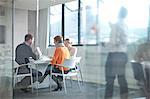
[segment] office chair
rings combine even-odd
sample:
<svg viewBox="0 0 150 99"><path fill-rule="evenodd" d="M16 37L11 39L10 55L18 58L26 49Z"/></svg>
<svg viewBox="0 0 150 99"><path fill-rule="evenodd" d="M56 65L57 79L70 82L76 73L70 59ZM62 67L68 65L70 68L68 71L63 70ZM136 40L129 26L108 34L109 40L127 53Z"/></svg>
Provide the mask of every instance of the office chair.
<svg viewBox="0 0 150 99"><path fill-rule="evenodd" d="M33 91L33 82L32 71L31 64L27 63L29 64L24 64L19 65L19 64L15 62L14 67L14 87L15 85L18 81L18 78L21 78L26 76L30 76L31 77L31 81L32 93ZM19 67L26 66L28 65L28 66L30 70L29 69L29 73L25 73L21 74L19 72Z"/></svg>
<svg viewBox="0 0 150 99"><path fill-rule="evenodd" d="M52 67L54 66L51 66L51 79L53 75L58 76L62 76L63 77L63 81L65 93L67 93L66 84L66 78L69 77L76 77L77 79L79 88L81 89L80 84L79 77L78 73L79 75L78 69L77 71L76 64L77 58L72 58L74 59L65 59L63 64L59 64L56 66L60 66L62 69L62 73L56 73L52 71ZM64 72L63 67L64 67L71 69L75 69L70 71L66 74ZM51 85L50 83L50 87L51 89Z"/></svg>

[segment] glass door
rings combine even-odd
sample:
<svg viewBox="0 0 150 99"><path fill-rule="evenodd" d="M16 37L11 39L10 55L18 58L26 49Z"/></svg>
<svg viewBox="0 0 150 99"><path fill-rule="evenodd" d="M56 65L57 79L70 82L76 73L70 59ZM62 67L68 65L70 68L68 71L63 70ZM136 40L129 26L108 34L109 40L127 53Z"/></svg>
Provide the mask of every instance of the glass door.
<svg viewBox="0 0 150 99"><path fill-rule="evenodd" d="M104 45L103 47L103 43L109 43L111 32L114 30L110 30L113 28L109 25L112 24L116 24L118 21L118 13L121 7L125 7L126 8L128 13L126 19L123 21L126 23L128 31L127 32L127 38L128 43L127 48L128 62L125 69L125 75L128 85L128 97L130 98L141 97L144 95L140 88L141 88L138 84L139 83L136 79L135 77L135 73L132 66L131 61L133 59L138 46L140 44L147 41L148 37L149 17L150 19L149 12L149 0L138 1L136 0L100 0L99 3L99 17L98 15L99 21L99 39L98 41L100 45L101 49L101 63L102 69L104 65L105 70L106 68L105 66L106 62L107 58L105 58L109 55L107 55L110 50L112 51L113 48L109 49L107 49ZM118 91L120 90L118 81L116 78L114 85L114 97L116 97L116 98L120 97ZM103 71L100 72L104 72L102 77L104 80L105 81L106 80L105 75L106 73Z"/></svg>
<svg viewBox="0 0 150 99"><path fill-rule="evenodd" d="M12 54L13 50L13 23L12 25L13 19L13 11L12 13L13 7L13 1L11 0L0 0L0 98L3 99L11 99L13 98L12 83L12 75L13 53Z"/></svg>

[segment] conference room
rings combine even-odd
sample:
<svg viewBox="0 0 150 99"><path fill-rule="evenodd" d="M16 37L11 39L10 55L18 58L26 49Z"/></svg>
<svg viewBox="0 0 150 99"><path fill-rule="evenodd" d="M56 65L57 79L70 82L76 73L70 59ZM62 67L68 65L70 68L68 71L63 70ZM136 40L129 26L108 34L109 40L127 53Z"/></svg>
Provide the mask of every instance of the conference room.
<svg viewBox="0 0 150 99"><path fill-rule="evenodd" d="M150 80L149 57L150 23L150 0L144 0L140 1L134 0L0 0L0 99L49 99L47 98L56 99L65 99L69 98L74 99L80 98L85 99L150 99ZM24 58L25 62L20 62L15 58L20 59L24 57L16 58L20 55L28 55L27 49L20 50L19 54L17 49L20 44L27 45L30 50L36 57L32 56L28 56ZM56 52L59 47L61 47L69 53L69 58L65 57L60 64L57 59L55 64L53 64L56 54L61 57L62 53ZM26 85L28 80L24 80L27 76L29 83L26 89L18 87L18 83L25 82ZM22 67L26 67L29 72L23 73L19 73ZM53 72L55 66L61 68L59 73L57 72ZM76 53L73 57L72 54L71 49ZM66 73L65 68L69 68ZM60 39L56 38L60 36Z"/></svg>

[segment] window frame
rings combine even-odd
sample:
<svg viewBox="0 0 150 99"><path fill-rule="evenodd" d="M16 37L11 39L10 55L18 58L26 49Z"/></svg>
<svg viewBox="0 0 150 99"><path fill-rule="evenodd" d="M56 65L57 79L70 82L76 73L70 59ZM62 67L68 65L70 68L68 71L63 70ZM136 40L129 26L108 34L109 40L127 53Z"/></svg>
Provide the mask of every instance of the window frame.
<svg viewBox="0 0 150 99"><path fill-rule="evenodd" d="M98 46L98 35L97 37L98 33L96 31L96 40L95 38L96 42L95 44L82 44L81 41L81 23L80 25L81 21L81 0L77 0L78 4L78 13L77 11L78 15L77 17L78 17L77 21L78 21L77 25L78 24L77 28L78 28L77 34L78 36L78 43L77 44L73 44L73 46L85 46L83 45L90 46ZM61 36L62 34L64 40L65 36L65 4L62 4L62 8L61 11L62 9L61 13L62 11L62 15L61 24L62 22L61 27ZM55 46L53 45L52 45L50 41L51 41L50 38L51 37L49 37L48 40L49 42L48 47ZM51 33L51 31L49 31L49 36L52 34ZM96 15L96 20L99 20L98 19L98 18ZM51 24L49 27L50 29ZM95 22L97 23L99 21ZM96 0L98 1L100 0Z"/></svg>

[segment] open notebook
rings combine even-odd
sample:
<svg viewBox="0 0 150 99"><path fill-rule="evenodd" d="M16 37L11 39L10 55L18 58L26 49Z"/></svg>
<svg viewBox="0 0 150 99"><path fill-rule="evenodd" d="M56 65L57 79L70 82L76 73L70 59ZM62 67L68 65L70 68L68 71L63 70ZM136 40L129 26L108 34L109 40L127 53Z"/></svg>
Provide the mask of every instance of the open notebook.
<svg viewBox="0 0 150 99"><path fill-rule="evenodd" d="M36 47L37 52L39 56L39 59L42 55L42 53L39 47Z"/></svg>

